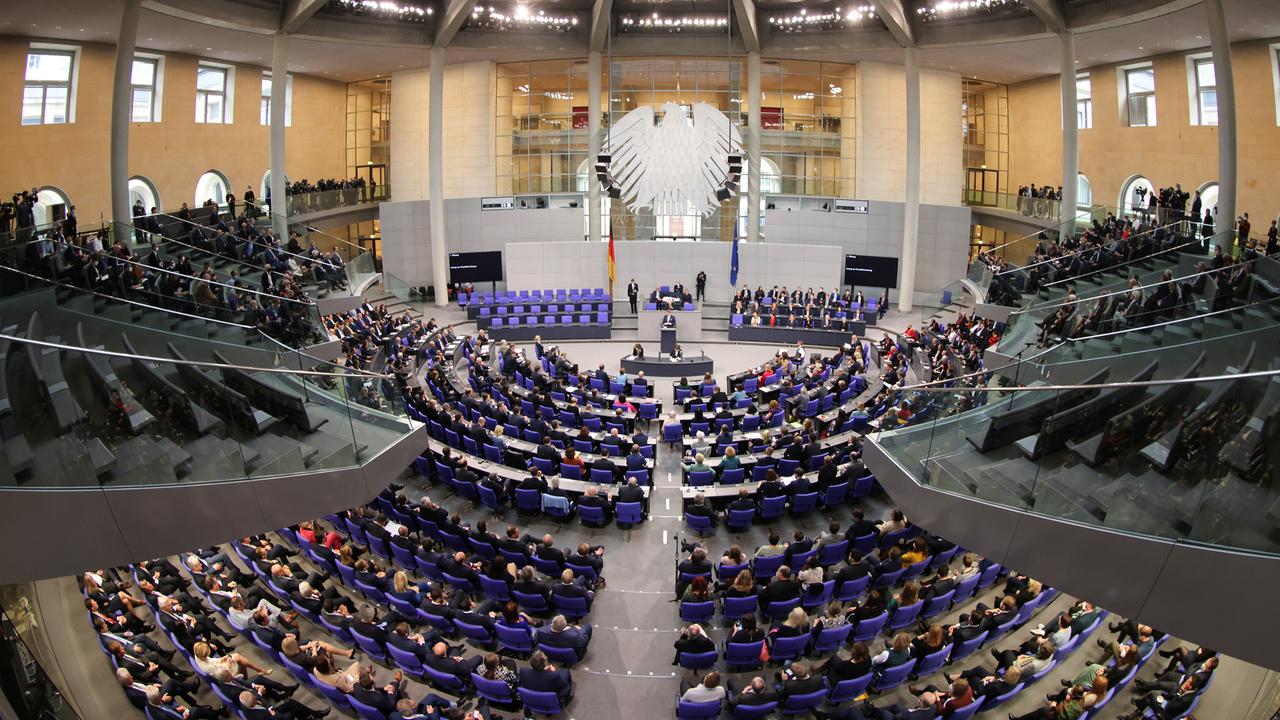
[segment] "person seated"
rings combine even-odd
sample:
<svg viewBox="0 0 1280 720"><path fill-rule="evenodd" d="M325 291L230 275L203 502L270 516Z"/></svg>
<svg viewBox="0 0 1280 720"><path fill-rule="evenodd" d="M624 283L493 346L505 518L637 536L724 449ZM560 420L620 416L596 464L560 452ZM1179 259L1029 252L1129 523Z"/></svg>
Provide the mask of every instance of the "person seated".
<svg viewBox="0 0 1280 720"><path fill-rule="evenodd" d="M766 704L777 700L777 696L773 688L769 686L761 676L756 676L737 694L730 693L728 699L730 707L741 705L749 706Z"/></svg>
<svg viewBox="0 0 1280 720"><path fill-rule="evenodd" d="M560 581L551 586L550 593L552 597L579 599L585 600L587 610L589 611L595 594L583 586L582 582L576 582L573 570L565 568L560 575Z"/></svg>
<svg viewBox="0 0 1280 720"><path fill-rule="evenodd" d="M685 702L702 703L724 701L727 696L726 688L721 685L721 678L719 672L711 671L706 674L700 683L691 687L682 694L680 699Z"/></svg>
<svg viewBox="0 0 1280 720"><path fill-rule="evenodd" d="M701 625L695 623L684 628L674 644L675 654L672 664L677 666L681 653L698 654L716 651L715 642L707 636Z"/></svg>
<svg viewBox="0 0 1280 720"><path fill-rule="evenodd" d="M1078 720L1100 697L1082 686L1076 686L1064 691L1059 700L1049 700L1047 704L1020 716L1009 714L1010 720Z"/></svg>
<svg viewBox="0 0 1280 720"><path fill-rule="evenodd" d="M776 571L773 579L759 594L759 601L762 608L773 602L783 602L790 601L799 597L803 588L799 581L793 578L790 568L784 565Z"/></svg>
<svg viewBox="0 0 1280 720"><path fill-rule="evenodd" d="M562 707L566 706L571 702L573 695L573 682L568 670L558 668L549 661L545 654L540 651L536 651L530 656L529 667L521 668L518 673L518 687L541 692L551 692L556 694Z"/></svg>
<svg viewBox="0 0 1280 720"><path fill-rule="evenodd" d="M564 615L556 615L549 624L536 630L536 642L541 646L545 646L572 649L580 660L584 657L592 635L592 626L588 624L578 624L570 625Z"/></svg>
<svg viewBox="0 0 1280 720"><path fill-rule="evenodd" d="M820 675L812 674L808 662L796 662L779 674L779 682L776 687L779 700L785 702L787 698L794 696L805 695L824 689L824 681Z"/></svg>
<svg viewBox="0 0 1280 720"><path fill-rule="evenodd" d="M885 669L903 664L912 659L912 638L908 633L900 632L895 634L887 648L872 658L872 664L878 672L883 672Z"/></svg>

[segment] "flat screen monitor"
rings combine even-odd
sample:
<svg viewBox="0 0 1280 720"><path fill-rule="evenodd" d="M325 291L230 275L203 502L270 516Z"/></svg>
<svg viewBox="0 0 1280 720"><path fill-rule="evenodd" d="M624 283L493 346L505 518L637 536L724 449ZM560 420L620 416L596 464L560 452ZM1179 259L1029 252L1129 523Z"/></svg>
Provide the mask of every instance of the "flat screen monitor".
<svg viewBox="0 0 1280 720"><path fill-rule="evenodd" d="M502 251L483 251L484 252L449 253L449 261L450 281L454 283L474 282L494 282L504 280Z"/></svg>
<svg viewBox="0 0 1280 720"><path fill-rule="evenodd" d="M898 270L899 258L891 257L845 254L844 284L859 287L896 288L898 280Z"/></svg>

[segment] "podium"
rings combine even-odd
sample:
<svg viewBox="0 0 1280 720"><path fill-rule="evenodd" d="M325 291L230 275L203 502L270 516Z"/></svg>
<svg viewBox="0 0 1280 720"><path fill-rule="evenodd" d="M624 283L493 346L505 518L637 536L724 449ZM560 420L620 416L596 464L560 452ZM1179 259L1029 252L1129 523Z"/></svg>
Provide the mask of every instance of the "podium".
<svg viewBox="0 0 1280 720"><path fill-rule="evenodd" d="M660 353L665 354L670 354L674 350L676 343L676 328L662 328L660 331Z"/></svg>

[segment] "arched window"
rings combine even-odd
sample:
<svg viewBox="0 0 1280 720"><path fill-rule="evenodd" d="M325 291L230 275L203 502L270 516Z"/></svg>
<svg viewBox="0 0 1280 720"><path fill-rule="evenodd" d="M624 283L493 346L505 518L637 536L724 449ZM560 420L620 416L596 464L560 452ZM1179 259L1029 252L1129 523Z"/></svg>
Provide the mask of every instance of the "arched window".
<svg viewBox="0 0 1280 720"><path fill-rule="evenodd" d="M37 228L62 220L71 206L68 196L58 188L51 186L45 186L38 190L36 197L37 202L33 210L35 224Z"/></svg>
<svg viewBox="0 0 1280 720"><path fill-rule="evenodd" d="M135 176L128 180L129 202L131 209L140 201L146 213L150 213L153 209L162 210L159 195L153 183L147 178L140 176Z"/></svg>
<svg viewBox="0 0 1280 720"><path fill-rule="evenodd" d="M269 194L269 190L271 181L271 172L269 168L263 175L260 187L257 196L257 200L259 204L264 203ZM284 180L286 187L289 183L289 179L286 172L286 175Z"/></svg>
<svg viewBox="0 0 1280 720"><path fill-rule="evenodd" d="M1201 201L1201 219L1205 210L1212 210L1217 207L1219 199L1219 183L1210 181L1201 185L1198 189ZM1191 207L1189 203L1188 209Z"/></svg>
<svg viewBox="0 0 1280 720"><path fill-rule="evenodd" d="M585 199L590 190L590 183L597 181L589 158L583 160L578 167L575 178L575 191L583 193L584 197L583 210L583 218L584 238L589 238L590 232L590 213L589 200ZM603 191L599 199L600 207L600 228L601 240L607 242L609 235L611 207L611 199Z"/></svg>
<svg viewBox="0 0 1280 720"><path fill-rule="evenodd" d="M225 206L225 199L230 187L230 183L224 174L216 170L210 170L203 174L199 179L196 185L194 201L197 207L203 206L207 201L212 200L220 206Z"/></svg>
<svg viewBox="0 0 1280 720"><path fill-rule="evenodd" d="M1155 191L1151 181L1140 175L1133 175L1123 184L1120 196L1117 204L1124 215L1144 214L1150 206L1152 196Z"/></svg>
<svg viewBox="0 0 1280 720"><path fill-rule="evenodd" d="M1092 205L1092 192L1091 183L1083 173L1079 173L1077 180L1077 194L1076 196L1077 210L1088 212Z"/></svg>
<svg viewBox="0 0 1280 720"><path fill-rule="evenodd" d="M765 204L763 197L769 194L777 194L781 192L780 169L774 161L765 157L761 157L761 199L758 222L763 226L765 214ZM748 192L750 179L749 172L742 175L739 193L738 228L740 239L746 237L748 233Z"/></svg>

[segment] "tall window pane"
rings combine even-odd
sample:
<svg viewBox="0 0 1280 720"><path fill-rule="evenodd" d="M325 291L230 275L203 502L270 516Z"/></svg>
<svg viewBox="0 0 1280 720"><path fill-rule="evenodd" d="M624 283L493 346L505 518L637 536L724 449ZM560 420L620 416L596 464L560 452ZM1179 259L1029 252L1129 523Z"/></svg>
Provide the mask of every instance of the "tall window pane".
<svg viewBox="0 0 1280 720"><path fill-rule="evenodd" d="M1156 111L1154 69L1149 67L1126 70L1125 79L1127 94L1126 101L1129 127L1147 127L1156 125Z"/></svg>
<svg viewBox="0 0 1280 720"><path fill-rule="evenodd" d="M158 61L154 59L144 58L135 58L132 65L131 72L132 101L131 116L132 122L152 122L156 120L155 101L157 95Z"/></svg>
<svg viewBox="0 0 1280 720"><path fill-rule="evenodd" d="M196 122L203 123L221 123L229 121L225 113L228 73L226 68L201 64L197 73L197 103Z"/></svg>
<svg viewBox="0 0 1280 720"><path fill-rule="evenodd" d="M1216 78L1212 58L1204 58L1195 60L1194 67L1194 80L1196 84L1196 118L1197 124L1204 125L1218 125Z"/></svg>
<svg viewBox="0 0 1280 720"><path fill-rule="evenodd" d="M1092 129L1092 113L1091 80L1088 74L1078 76L1076 81L1077 89L1077 129Z"/></svg>
<svg viewBox="0 0 1280 720"><path fill-rule="evenodd" d="M22 125L44 124L60 124L68 122L68 110L72 70L74 55L69 51L39 50L28 53L24 78L25 82L23 96Z"/></svg>

